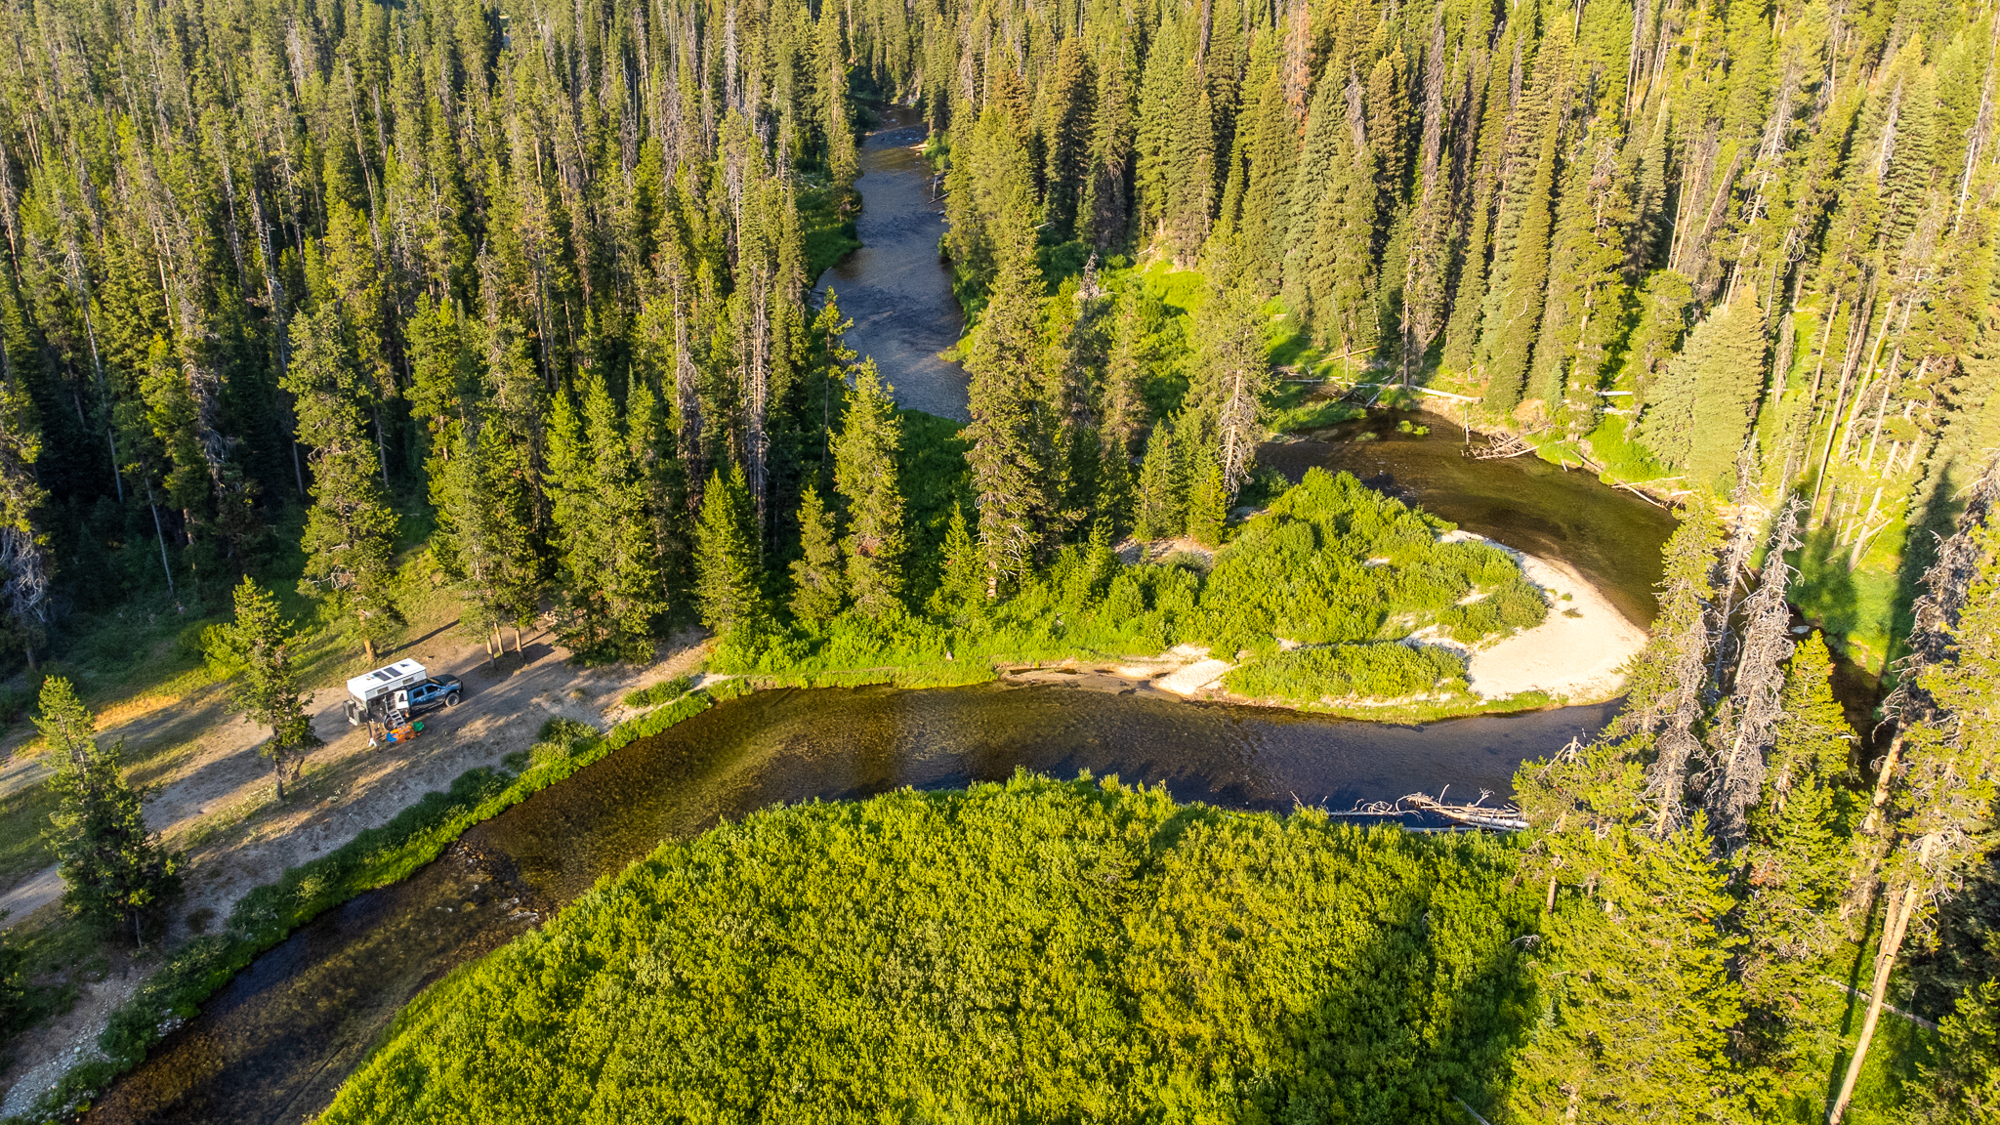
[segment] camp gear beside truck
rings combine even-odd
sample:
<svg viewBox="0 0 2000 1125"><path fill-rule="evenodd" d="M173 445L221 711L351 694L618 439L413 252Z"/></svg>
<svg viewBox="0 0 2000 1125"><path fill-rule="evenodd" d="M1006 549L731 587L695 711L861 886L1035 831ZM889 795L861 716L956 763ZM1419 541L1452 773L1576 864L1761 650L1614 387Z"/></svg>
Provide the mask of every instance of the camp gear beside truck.
<svg viewBox="0 0 2000 1125"><path fill-rule="evenodd" d="M459 677L448 675L431 678L422 664L414 660L402 660L346 681L350 697L345 702L345 714L350 725L367 725L370 746L409 741L422 732L423 724L412 722L413 717L439 708L455 706L463 693Z"/></svg>

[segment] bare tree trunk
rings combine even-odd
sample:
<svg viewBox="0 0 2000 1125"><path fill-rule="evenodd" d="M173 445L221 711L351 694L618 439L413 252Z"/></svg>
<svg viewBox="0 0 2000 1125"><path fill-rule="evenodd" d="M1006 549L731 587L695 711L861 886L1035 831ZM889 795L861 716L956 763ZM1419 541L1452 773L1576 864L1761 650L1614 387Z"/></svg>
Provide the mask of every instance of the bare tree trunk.
<svg viewBox="0 0 2000 1125"><path fill-rule="evenodd" d="M1839 1125L1850 1102L1885 1001L1886 990L1912 915L1921 895L1918 886L1909 883L1891 894L1883 935L1875 962L1873 983L1864 1020L1856 1046L1847 1066L1839 1092L1828 1114L1828 1125Z"/></svg>
<svg viewBox="0 0 2000 1125"><path fill-rule="evenodd" d="M158 506L154 501L149 478L144 477L147 471L142 464L142 477L146 484L149 508L156 526L156 530L162 561L163 571L167 580L170 595L179 606L179 601L172 576L170 563L164 536L163 526L158 513Z"/></svg>

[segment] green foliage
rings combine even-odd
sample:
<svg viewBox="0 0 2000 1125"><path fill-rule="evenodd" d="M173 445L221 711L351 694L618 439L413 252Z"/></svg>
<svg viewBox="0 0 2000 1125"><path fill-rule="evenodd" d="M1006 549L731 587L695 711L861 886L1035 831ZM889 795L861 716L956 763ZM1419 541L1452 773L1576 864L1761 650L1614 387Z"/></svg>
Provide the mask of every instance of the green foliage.
<svg viewBox="0 0 2000 1125"><path fill-rule="evenodd" d="M1187 528L1189 536L1205 546L1215 547L1222 545L1230 498L1222 464L1201 455L1188 499Z"/></svg>
<svg viewBox="0 0 2000 1125"><path fill-rule="evenodd" d="M1657 386L1648 392L1639 430L1647 445L1664 461L1687 472L1691 480L1700 486L1724 488L1753 421L1763 373L1766 349L1761 312L1751 299L1720 307L1692 331L1685 351L1672 361Z"/></svg>
<svg viewBox="0 0 2000 1125"><path fill-rule="evenodd" d="M2000 1120L2000 980L1988 980L1975 986L1960 998L1952 1014L1941 1021L1938 1060L1910 1084L1911 1121L1920 1125L1942 1125L1946 1122L1963 1122L1967 1125L1993 1125Z"/></svg>
<svg viewBox="0 0 2000 1125"><path fill-rule="evenodd" d="M35 1013L31 995L31 987L26 977L26 954L9 931L0 931L0 1039L9 1039L27 1025ZM0 921L5 921L6 914L0 912Z"/></svg>
<svg viewBox="0 0 2000 1125"><path fill-rule="evenodd" d="M1263 656L1226 674L1223 681L1231 690L1250 697L1306 703L1355 700L1400 700L1431 695L1463 683L1466 660L1442 648L1411 646L1393 642L1379 642L1296 649Z"/></svg>
<svg viewBox="0 0 2000 1125"><path fill-rule="evenodd" d="M314 731L307 710L313 694L303 690L294 655L301 639L293 624L283 619L275 597L247 576L236 592L234 621L213 631L211 665L231 671L230 708L246 720L271 728L271 736L259 746L259 755L272 763L278 799L283 800L285 780L295 767L298 758L323 742Z"/></svg>
<svg viewBox="0 0 2000 1125"><path fill-rule="evenodd" d="M1100 521L1088 543L1062 548L1049 566L1026 575L1007 598L986 598L986 571L962 515L954 515L945 543L944 580L922 614L905 611L874 617L849 611L824 622L802 621L751 646L723 646L713 667L776 682L811 685L889 682L930 685L976 682L991 677L993 666L1090 656L1152 655L1179 644L1196 642L1233 661L1241 649L1257 654L1230 682L1238 690L1303 706L1320 706L1358 694L1381 697L1435 696L1449 714L1485 708L1464 690L1464 661L1443 651L1382 644L1431 627L1467 645L1541 623L1547 604L1507 553L1484 543L1438 541L1450 525L1367 489L1351 477L1315 470L1240 528L1207 577L1176 564L1125 565L1110 551L1108 523ZM1281 655L1280 639L1315 647ZM1318 652L1320 646L1351 646L1358 652Z"/></svg>
<svg viewBox="0 0 2000 1125"><path fill-rule="evenodd" d="M1848 998L1828 983L1837 972L1842 933L1838 923L1840 907L1850 888L1848 865L1856 795L1850 790L1848 757L1854 737L1831 690L1831 656L1817 634L1799 645L1788 669L1781 702L1787 719L1776 733L1763 800L1751 812L1744 864L1753 874L1743 909L1747 941L1741 971L1750 1013L1748 1042L1758 1063L1772 1075L1771 1090L1752 1092L1772 1106L1824 1096L1818 1061L1835 1055L1841 1047L1836 1028Z"/></svg>
<svg viewBox="0 0 2000 1125"><path fill-rule="evenodd" d="M161 846L147 830L138 794L122 776L123 741L105 749L94 738L95 721L65 678L51 677L43 683L38 724L58 762L48 784L59 805L50 815L48 837L65 886L64 905L74 915L112 935L130 934L142 942L146 925L157 920L161 910L180 896L182 856Z"/></svg>
<svg viewBox="0 0 2000 1125"><path fill-rule="evenodd" d="M675 699L689 690L693 682L693 677L684 675L660 682L627 694L620 703L626 709L648 708Z"/></svg>
<svg viewBox="0 0 2000 1125"><path fill-rule="evenodd" d="M1509 848L1491 839L1359 830L1308 812L1285 818L1177 806L1162 792L1020 776L963 793L899 792L858 804L818 804L768 811L661 850L577 902L549 927L452 976L419 999L322 1120L335 1124L490 1118L574 1122L702 1115L853 1121L910 1115L985 1120L1277 1119L1389 1122L1449 1119L1454 1095L1488 1105L1525 1010L1518 936L1532 900L1508 889Z"/></svg>
<svg viewBox="0 0 2000 1125"><path fill-rule="evenodd" d="M1155 424L1148 440L1139 478L1135 533L1142 541L1176 537L1186 532L1187 488L1183 474L1182 457L1175 443L1173 427L1169 421L1164 420Z"/></svg>
<svg viewBox="0 0 2000 1125"><path fill-rule="evenodd" d="M697 535L697 594L703 623L720 633L746 626L754 630L763 617L759 541L753 530L754 518L741 467L735 465L727 478L718 470L712 473L704 493Z"/></svg>
<svg viewBox="0 0 2000 1125"><path fill-rule="evenodd" d="M1547 605L1504 551L1481 542L1439 540L1451 525L1366 488L1346 472L1336 475L1315 469L1261 515L1246 523L1217 563L1202 594L1206 632L1220 651L1232 653L1269 637L1316 645L1398 638L1434 625L1465 643L1541 623Z"/></svg>
<svg viewBox="0 0 2000 1125"><path fill-rule="evenodd" d="M840 567L839 547L831 513L827 511L816 488L809 484L803 489L798 518L801 531L801 556L789 565L794 589L789 605L793 617L803 622L827 620L840 611L845 600L846 578Z"/></svg>
<svg viewBox="0 0 2000 1125"><path fill-rule="evenodd" d="M308 558L300 589L324 596L338 612L352 616L367 654L372 659L377 642L404 620L393 590L394 573L390 558L398 520L381 488L376 447L364 436L360 377L337 310L329 302L293 322L291 333L293 356L283 387L297 397L300 439L313 447L313 502L302 542Z"/></svg>
<svg viewBox="0 0 2000 1125"><path fill-rule="evenodd" d="M841 544L846 560L846 585L858 610L877 617L899 607L904 583L902 565L906 544L904 529L904 503L896 473L902 431L887 387L870 358L852 369L853 384L834 449L835 485L847 506L848 532Z"/></svg>

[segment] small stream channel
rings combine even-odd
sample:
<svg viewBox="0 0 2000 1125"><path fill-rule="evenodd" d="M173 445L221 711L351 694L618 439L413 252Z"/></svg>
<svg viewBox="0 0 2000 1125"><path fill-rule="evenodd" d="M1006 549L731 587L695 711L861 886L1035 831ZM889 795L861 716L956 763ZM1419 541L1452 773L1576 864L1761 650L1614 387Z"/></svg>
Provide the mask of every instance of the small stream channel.
<svg viewBox="0 0 2000 1125"><path fill-rule="evenodd" d="M1339 810L1420 790L1470 799L1484 788L1504 797L1516 765L1602 727L1616 704L1410 726L1348 722L1275 711L1181 703L1147 693L1116 695L1059 685L995 685L920 691L881 688L761 693L720 706L657 737L637 742L464 835L442 858L402 883L363 895L324 915L257 960L97 1103L91 1122L275 1123L312 1120L416 992L457 966L499 947L670 837L686 836L778 803L859 798L900 787L941 788L1004 778L1020 767L1065 778L1084 770L1167 787L1176 798L1247 809L1286 810L1303 803ZM1357 444L1346 431L1264 447L1262 458L1294 478L1313 465L1346 470L1510 546L1564 560L1598 584L1633 621L1650 623L1668 515L1585 476L1528 459L1476 462L1460 456L1455 426L1430 418L1430 436L1403 435L1376 421L1377 439ZM916 153L922 127L893 111L862 149L863 249L829 272L859 351L874 356L904 405L963 420L965 375L935 355L953 343L962 325L935 247L943 226Z"/></svg>

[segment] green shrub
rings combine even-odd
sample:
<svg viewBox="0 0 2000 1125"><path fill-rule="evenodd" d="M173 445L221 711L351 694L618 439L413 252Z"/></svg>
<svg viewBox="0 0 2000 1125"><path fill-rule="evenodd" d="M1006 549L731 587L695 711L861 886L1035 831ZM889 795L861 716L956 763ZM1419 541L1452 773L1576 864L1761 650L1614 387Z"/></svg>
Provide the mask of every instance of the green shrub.
<svg viewBox="0 0 2000 1125"><path fill-rule="evenodd" d="M628 709L648 708L677 698L692 687L693 677L683 675L627 694L621 704Z"/></svg>
<svg viewBox="0 0 2000 1125"><path fill-rule="evenodd" d="M560 717L553 717L544 723L537 741L530 748L528 755L529 768L567 759L587 749L600 738L600 732L588 724L577 720Z"/></svg>
<svg viewBox="0 0 2000 1125"><path fill-rule="evenodd" d="M959 794L903 790L860 803L816 803L764 811L661 848L530 933L420 995L321 1120L328 1125L474 1120L578 1123L640 1121L1347 1121L1363 1123L1458 1120L1455 1098L1490 1106L1533 1005L1518 937L1532 928L1536 893L1515 881L1512 845L1484 835L1431 835L1352 827L1310 810L1284 817L1176 805L1164 791L1017 776Z"/></svg>
<svg viewBox="0 0 2000 1125"><path fill-rule="evenodd" d="M1300 704L1343 699L1398 699L1435 693L1440 687L1463 689L1466 660L1439 647L1418 647L1395 642L1382 642L1297 649L1261 657L1227 673L1223 683L1232 690L1253 698L1278 699Z"/></svg>

